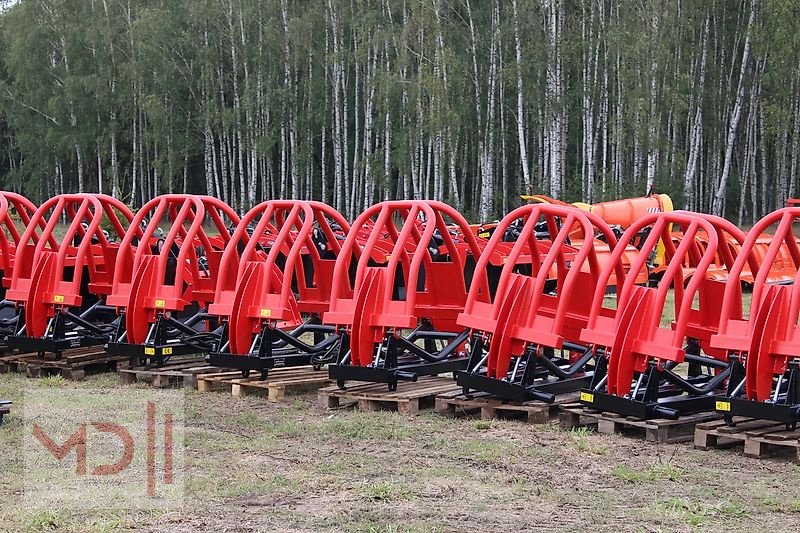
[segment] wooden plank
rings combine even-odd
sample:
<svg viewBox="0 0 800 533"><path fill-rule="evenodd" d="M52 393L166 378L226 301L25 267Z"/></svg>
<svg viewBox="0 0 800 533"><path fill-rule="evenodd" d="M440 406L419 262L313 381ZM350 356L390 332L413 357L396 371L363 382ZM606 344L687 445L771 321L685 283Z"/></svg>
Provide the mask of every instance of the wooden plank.
<svg viewBox="0 0 800 533"><path fill-rule="evenodd" d="M670 443L698 440L696 425L719 418L718 413L702 413L686 415L677 420L661 419L640 420L611 413L598 412L577 406L571 406L563 405L559 418L561 427L565 429L589 425L596 425L599 433L613 434L618 433L630 433L636 436L644 437L647 442ZM704 433L701 440L705 438Z"/></svg>
<svg viewBox="0 0 800 533"><path fill-rule="evenodd" d="M570 404L577 398L577 394L570 394L560 395L553 404L532 400L524 402L503 400L492 396L486 393L475 393L465 396L460 390L452 391L453 390L438 395L436 399L436 412L445 416L470 416L478 414L484 419L507 418L520 418L525 419L530 423L545 423L558 414L560 406Z"/></svg>
<svg viewBox="0 0 800 533"><path fill-rule="evenodd" d="M84 378L87 373L105 372L123 368L129 365L129 358L122 356L111 356L104 351L93 348L78 348L65 351L60 359L42 357L39 353L24 353L3 357L2 371L10 371L23 372L29 377L39 377L52 374L60 375L67 379L79 380Z"/></svg>
<svg viewBox="0 0 800 533"><path fill-rule="evenodd" d="M770 421L750 419L738 423L734 426L724 425L719 427L718 431L725 434L736 433L742 433L748 430L755 430L770 426L775 426L777 423Z"/></svg>
<svg viewBox="0 0 800 533"><path fill-rule="evenodd" d="M10 413L11 411L12 402L7 400L0 400L0 425L1 427L4 421L4 416Z"/></svg>
<svg viewBox="0 0 800 533"><path fill-rule="evenodd" d="M345 389L340 389L336 386L319 389L318 402L320 406L331 409L341 407L343 401L355 404L361 410L367 412L382 409L392 409L409 416L418 414L429 402L432 406L440 394L457 392L459 388L451 378L425 377L416 382L400 382L396 391L389 391L386 383L352 383Z"/></svg>
<svg viewBox="0 0 800 533"><path fill-rule="evenodd" d="M230 390L232 395L239 397L255 394L265 394L269 402L277 402L284 401L287 391L297 392L301 390L317 388L328 385L332 382L326 372L316 370L311 366L276 368L270 371L266 380L261 380L260 376L246 378L242 377L241 372L224 372L208 374L200 374L196 376L198 390L202 392L213 390Z"/></svg>
<svg viewBox="0 0 800 533"><path fill-rule="evenodd" d="M772 441L797 441L800 436L800 432L796 431L798 430L791 431L782 430L784 431L766 433L766 432L762 434L765 439Z"/></svg>
<svg viewBox="0 0 800 533"><path fill-rule="evenodd" d="M122 359L127 359L127 357L121 356L114 356L107 354L103 349L81 354L71 354L65 353L60 360L70 366L74 366L80 363L88 361L93 361L97 359L108 357L118 357Z"/></svg>
<svg viewBox="0 0 800 533"><path fill-rule="evenodd" d="M744 455L756 458L764 458L779 455L792 458L797 462L800 457L800 431L796 430L790 431L786 430L784 426L773 421L737 418L735 426L721 425L714 427L699 427L695 434L695 447L704 450L741 446Z"/></svg>

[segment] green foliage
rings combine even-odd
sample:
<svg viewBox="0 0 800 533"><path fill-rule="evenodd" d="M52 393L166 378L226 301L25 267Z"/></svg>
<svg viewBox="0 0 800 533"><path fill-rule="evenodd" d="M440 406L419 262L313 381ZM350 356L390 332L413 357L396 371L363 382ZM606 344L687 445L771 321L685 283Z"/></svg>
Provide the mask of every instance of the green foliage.
<svg viewBox="0 0 800 533"><path fill-rule="evenodd" d="M713 3L555 1L477 2L351 2L252 0L231 3L145 0L137 3L23 0L0 14L0 186L26 192L37 201L60 191L103 189L137 206L158 193L180 191L215 194L240 209L266 197L297 195L330 201L350 215L382 197L435 197L455 203L463 212L485 217L517 204L519 192L549 193L552 180L546 136L556 114L565 120L561 199L592 201L644 194L651 160L656 189L674 195L677 205L708 209L721 169L751 8L756 10L750 63L744 68L744 106L736 136L727 208L728 215L739 212L739 199L757 186L761 199L741 212L749 217L782 203L800 171L795 161L800 85L800 41L795 23L800 12L796 2L765 0L757 10L750 1L724 0ZM692 146L691 125L699 105L703 130L693 193L684 194L684 176ZM522 123L532 186L524 186L518 124ZM759 150L756 182L748 184L748 143ZM554 64L562 70L563 96L551 97L549 87ZM563 10L553 47L549 45L551 7ZM481 202L481 183L491 180L488 210ZM702 88L699 73L704 47L708 54ZM517 115L518 79L521 87L522 115Z"/></svg>

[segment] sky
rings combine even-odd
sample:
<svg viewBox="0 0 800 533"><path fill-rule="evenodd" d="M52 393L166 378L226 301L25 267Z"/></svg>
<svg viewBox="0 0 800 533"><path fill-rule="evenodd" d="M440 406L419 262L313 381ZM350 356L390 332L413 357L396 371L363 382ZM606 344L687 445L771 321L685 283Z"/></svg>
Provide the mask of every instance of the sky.
<svg viewBox="0 0 800 533"><path fill-rule="evenodd" d="M19 0L0 0L0 13L1 13L6 9L14 5Z"/></svg>

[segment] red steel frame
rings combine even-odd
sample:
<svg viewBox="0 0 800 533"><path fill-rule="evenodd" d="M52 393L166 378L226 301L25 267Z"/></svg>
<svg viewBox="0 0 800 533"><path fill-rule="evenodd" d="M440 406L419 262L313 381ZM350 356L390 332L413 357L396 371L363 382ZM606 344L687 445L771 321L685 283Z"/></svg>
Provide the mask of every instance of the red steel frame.
<svg viewBox="0 0 800 533"><path fill-rule="evenodd" d="M14 266L17 248L20 244L22 234L13 217L13 213L16 213L23 228L27 228L37 207L32 202L20 194L4 191L0 191L0 231L0 273L3 277L2 282L4 288L9 288ZM34 239L38 241L38 235L34 235Z"/></svg>
<svg viewBox="0 0 800 533"><path fill-rule="evenodd" d="M730 270L734 262L728 239L741 243L746 239L742 231L724 219L708 215L677 211L646 216L626 230L602 273L594 294L590 320L581 335L581 340L607 355L599 359L592 386L581 394L581 402L596 408L642 418L657 416L675 418L684 413L713 409L713 399L731 372L723 351L712 347L709 340L717 331L720 317L730 311L733 301L722 302L727 282L708 278L708 270L717 263ZM617 309L610 312L604 305L604 282L611 276L615 262L619 261L624 247L647 225L652 228L619 291ZM667 268L654 288L635 285L634 274L647 260L660 241L664 243ZM670 288L674 290L675 320L671 328L659 325ZM672 225L684 228L684 237L676 248L671 237ZM688 377L676 374L673 369L684 362L689 362ZM701 247L696 238L700 231L707 233L707 244ZM686 277L683 263L687 260L696 268ZM699 302L697 308L692 307L696 296ZM741 289L737 287L737 297L741 298Z"/></svg>
<svg viewBox="0 0 800 533"><path fill-rule="evenodd" d="M0 351L6 348L4 339L8 335L13 335L16 323L14 309L14 303L5 299L6 290L10 285L15 263L16 251L21 241L21 232L14 217L18 217L19 223L24 229L30 224L32 216L36 209L33 203L23 196L12 192L0 191L0 243L0 277L2 281L0 288L0 333Z"/></svg>
<svg viewBox="0 0 800 533"><path fill-rule="evenodd" d="M717 401L714 407L730 421L737 415L779 421L794 429L800 417L800 333L798 329L798 316L800 312L800 251L793 227L800 219L800 207L789 207L772 212L757 222L749 233L731 270L731 277L741 275L748 265L761 259L760 267L753 280L753 289L749 315L745 318L736 286L732 284L725 289L723 300L724 313L721 318L718 333L711 338L712 346L723 351L732 360L733 370L724 399ZM771 269L779 260L785 270L788 262L795 273L792 285L778 285L770 283ZM763 233L772 226L777 226L766 251L759 242Z"/></svg>
<svg viewBox="0 0 800 533"><path fill-rule="evenodd" d="M110 196L98 194L67 194L54 197L42 204L34 213L20 238L21 245L16 249L15 266L6 298L16 303L19 308L16 331L8 340L11 347L28 350L61 352L65 348L101 344L108 340L107 324L98 324L91 322L104 311L104 299L110 293L113 271L109 266L114 264L120 247L107 236L100 224L105 220L110 224L112 236L120 240L125 233L123 222L131 222L133 215L124 203ZM54 232L62 217L70 221L62 238L57 238ZM84 298L91 295L98 299L88 310ZM88 276L88 285L84 284L84 269Z"/></svg>
<svg viewBox="0 0 800 533"><path fill-rule="evenodd" d="M166 357L183 353L194 353L210 348L201 341L202 332L194 329L195 325L207 319L205 312L215 293L217 282L221 275L220 261L224 247L231 240L227 223L239 224L239 217L231 207L214 197L195 195L169 194L156 197L147 203L139 210L121 244L124 249L135 251L117 256L112 291L107 301L123 315L116 336L107 348L111 352L162 361ZM160 246L155 246L157 230L163 219L171 224ZM187 318L179 315L194 303L200 309ZM209 235L203 225L208 217L218 236ZM201 265L200 249L205 255L206 265ZM206 330L211 326L206 321Z"/></svg>
<svg viewBox="0 0 800 533"><path fill-rule="evenodd" d="M467 299L468 286L465 271L468 255L477 261L482 251L465 218L449 205L434 201L388 201L371 206L356 219L343 245L335 268L330 310L323 315L324 322L335 326L341 337L337 364L329 366L329 374L342 385L350 379L384 382L394 389L399 379L416 380L417 376L457 370L467 363L461 351L468 334L457 323L458 314L462 312ZM357 242L363 228L369 228L369 234L362 246ZM384 261L375 261L376 250L385 251ZM448 228L445 216L452 220L458 231ZM425 339L425 349L416 347L415 340ZM436 353L436 345L441 342L448 342L446 347ZM482 279L480 289L489 292L488 283ZM400 220L400 230L395 225L395 216ZM413 330L408 336L402 330ZM355 271L351 281L351 268Z"/></svg>
<svg viewBox="0 0 800 533"><path fill-rule="evenodd" d="M495 297L477 289L481 284L474 284L458 324L472 330L468 370L457 373L458 383L468 392L473 388L506 398L518 400L537 399L553 402L553 393L579 389L587 385L591 376L591 350L577 344L581 330L589 319L591 295L598 286L602 268L592 236L603 235L613 253L617 241L611 229L598 217L571 207L554 204L530 204L514 210L502 219L477 264L474 280L485 281L488 275L489 255L494 249L509 244L502 241L506 228L522 218L524 222L518 238L509 253L501 273ZM584 235L583 245L576 249L569 245L569 238L577 229ZM527 252L526 262L532 266L530 275L517 272L523 252ZM537 237L535 228L541 219L546 223L549 235ZM624 277L622 262L617 260L612 266L618 280ZM555 350L562 351L560 356L555 356Z"/></svg>
<svg viewBox="0 0 800 533"><path fill-rule="evenodd" d="M252 208L243 218L227 246L221 260L222 277L217 287L214 303L209 308L210 314L218 316L224 325L220 349L210 355L209 362L214 365L241 368L246 374L251 370L260 370L264 379L269 368L306 364L332 347L337 339L333 327L321 325L320 315L329 309L336 261L342 249L342 239L349 233L350 225L339 212L324 203L312 201L270 200ZM306 333L314 333L314 344L309 344L299 338Z"/></svg>

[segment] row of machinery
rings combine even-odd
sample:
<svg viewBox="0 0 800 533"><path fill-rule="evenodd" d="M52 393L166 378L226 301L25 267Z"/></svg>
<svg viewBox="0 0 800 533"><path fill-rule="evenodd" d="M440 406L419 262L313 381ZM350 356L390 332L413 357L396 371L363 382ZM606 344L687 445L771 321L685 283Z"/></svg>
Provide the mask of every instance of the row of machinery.
<svg viewBox="0 0 800 533"><path fill-rule="evenodd" d="M579 391L581 402L593 408L643 419L717 410L731 423L736 415L779 421L793 428L800 417L800 273L800 249L794 230L800 211L795 206L770 213L746 233L722 218L672 209L668 196L658 195L593 205L564 203L542 196L524 197L529 202L495 222L472 225L453 207L437 201L385 201L368 208L351 223L329 205L314 201L274 200L263 202L241 216L220 200L202 195L165 195L153 199L135 213L115 198L98 194L69 194L53 197L37 207L17 193L0 192L0 265L3 297L0 316L4 350L60 354L71 348L97 346L156 366L184 354L205 354L210 364L266 378L271 368L304 365L325 368L341 388L351 381L385 383L391 391L401 381L416 381L420 376L452 373L467 395L479 391L505 399L554 401L558 395Z"/></svg>

